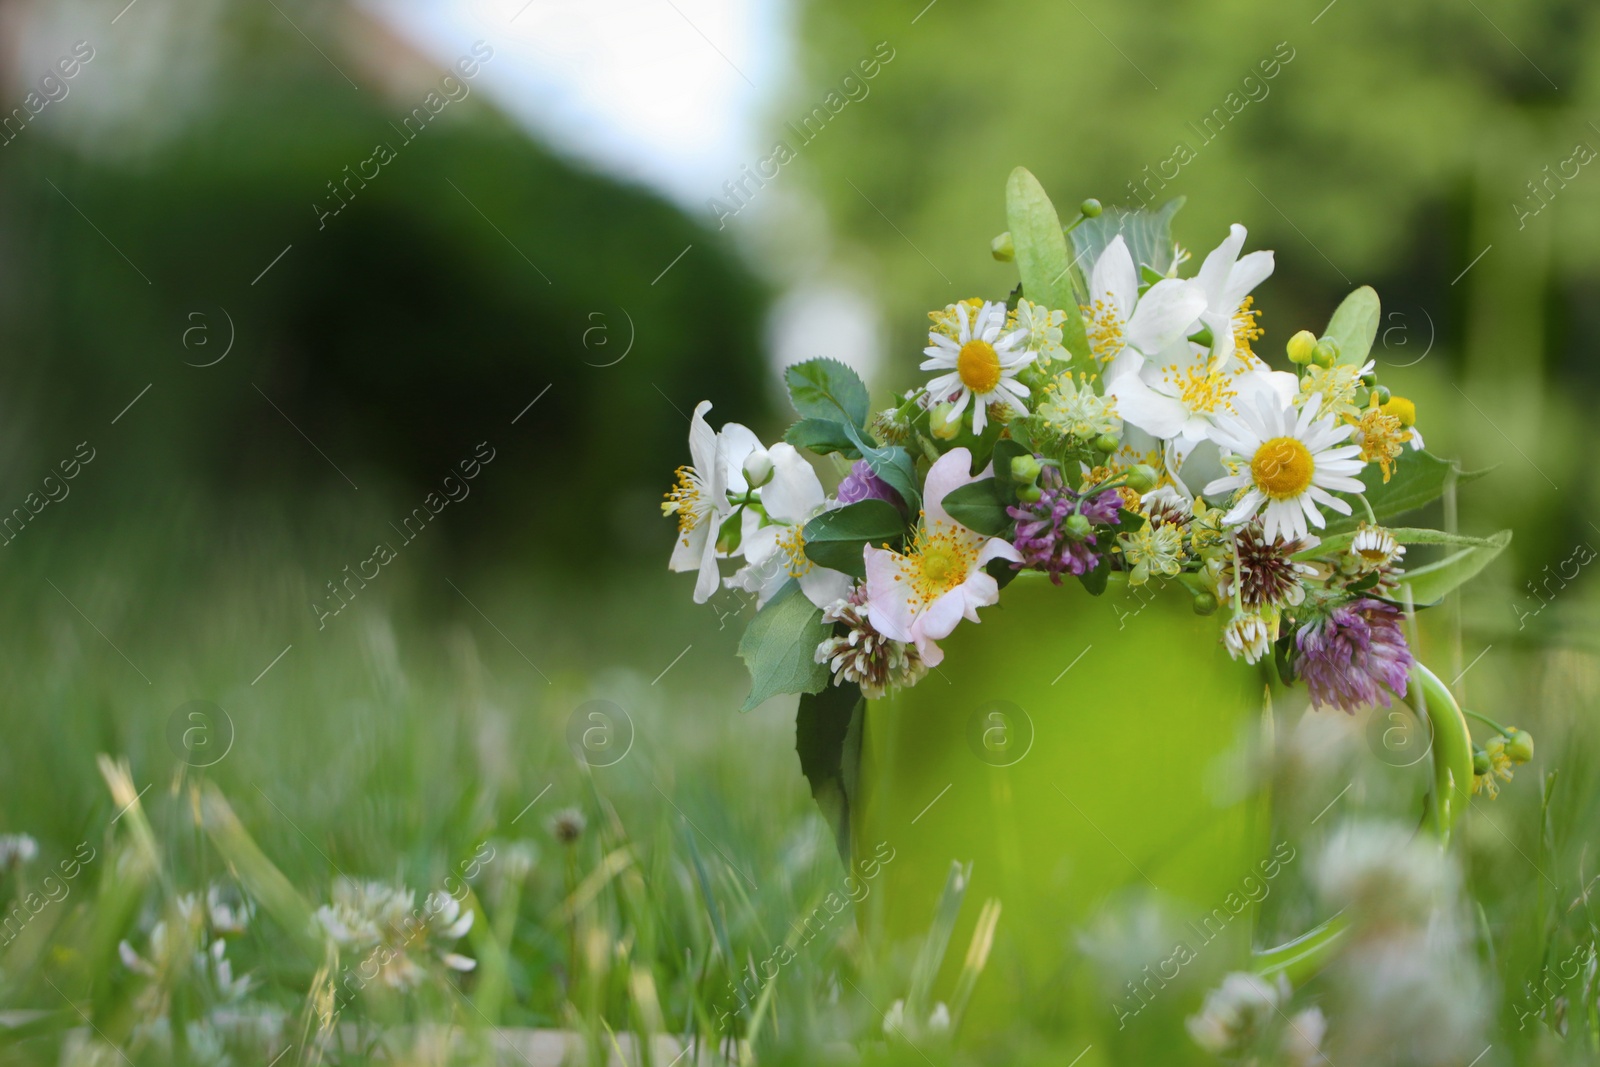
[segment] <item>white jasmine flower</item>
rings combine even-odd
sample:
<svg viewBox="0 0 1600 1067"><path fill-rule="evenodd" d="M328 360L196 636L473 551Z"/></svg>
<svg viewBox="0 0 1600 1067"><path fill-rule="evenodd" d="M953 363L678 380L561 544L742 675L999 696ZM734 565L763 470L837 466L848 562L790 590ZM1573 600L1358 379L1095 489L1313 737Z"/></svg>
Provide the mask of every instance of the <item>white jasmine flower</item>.
<svg viewBox="0 0 1600 1067"><path fill-rule="evenodd" d="M1253 407L1263 399L1282 404L1293 395L1297 380L1292 373L1268 371L1263 364L1250 365L1232 356L1217 358L1201 346L1182 338L1149 359L1133 354L1124 357L1117 375L1108 382L1107 391L1116 401L1120 415L1127 421L1163 441L1171 442L1176 463L1181 465L1191 450L1207 438L1216 418Z"/></svg>
<svg viewBox="0 0 1600 1067"><path fill-rule="evenodd" d="M725 424L720 433L712 431L704 417L712 404L703 400L696 408L691 421L689 441L693 464L677 468L677 485L668 493L662 506L663 514L678 518L679 536L668 565L672 571L699 571L693 599L702 604L719 588L716 541L721 524L734 511L728 496L745 494L747 483L743 470L744 460L761 446L754 433L738 423Z"/></svg>
<svg viewBox="0 0 1600 1067"><path fill-rule="evenodd" d="M1253 310L1251 292L1273 272L1274 254L1266 249L1239 256L1247 234L1245 226L1233 223L1228 237L1206 257L1195 278L1205 296L1206 304L1199 317L1213 335L1212 358L1220 363L1237 354L1242 364L1257 362L1250 345L1261 333L1255 322L1257 311Z"/></svg>
<svg viewBox="0 0 1600 1067"><path fill-rule="evenodd" d="M1085 325L1092 352L1108 369L1108 383L1126 369L1116 363L1130 349L1145 356L1157 354L1185 336L1206 306L1205 294L1195 280L1168 278L1155 283L1141 296L1139 292L1139 273L1120 234L1109 243L1091 270L1089 304L1084 309Z"/></svg>
<svg viewBox="0 0 1600 1067"><path fill-rule="evenodd" d="M975 313L965 303L954 304L957 332L955 339L939 329L930 330L926 358L919 369L946 371L929 382L927 388L931 398L942 401L954 398L954 404L945 421L955 423L971 401L974 433L981 434L986 423L988 403L1000 403L1023 415L1028 411L1022 400L1030 395L1028 387L1015 379L1016 372L1036 359L1036 354L1019 348L1027 333L1021 329L1002 336L1007 318L1004 304L985 302Z"/></svg>
<svg viewBox="0 0 1600 1067"><path fill-rule="evenodd" d="M1224 518L1229 526L1244 523L1261 511L1264 538L1289 540L1309 536L1309 524L1320 528L1326 526L1318 505L1326 506L1348 516L1351 505L1332 496L1329 491L1361 492L1365 488L1355 476L1362 468L1359 445L1339 444L1349 437L1351 426L1337 422L1332 416L1316 417L1321 397L1313 396L1299 409L1261 397L1255 405L1242 408L1237 416L1219 416L1210 434L1223 449L1239 457L1236 473L1210 482L1205 488L1207 495L1246 490Z"/></svg>
<svg viewBox="0 0 1600 1067"><path fill-rule="evenodd" d="M770 478L756 491L768 521L747 531L741 544L747 564L727 580L727 586L757 593L758 610L792 577L816 607L825 607L847 595L853 583L849 575L816 565L805 553L804 525L831 507L812 465L791 445L780 442L765 453L770 465Z"/></svg>
<svg viewBox="0 0 1600 1067"><path fill-rule="evenodd" d="M944 655L934 642L949 635L962 618L978 623L977 608L998 602L997 581L982 568L992 559L1020 560L1016 549L1002 537L986 537L955 522L943 508L943 499L951 492L976 480L970 473L971 454L966 448L955 448L930 467L925 483L923 520L906 555L868 545L865 549L866 583L869 621L880 634L893 640L914 643L926 666L938 666Z"/></svg>

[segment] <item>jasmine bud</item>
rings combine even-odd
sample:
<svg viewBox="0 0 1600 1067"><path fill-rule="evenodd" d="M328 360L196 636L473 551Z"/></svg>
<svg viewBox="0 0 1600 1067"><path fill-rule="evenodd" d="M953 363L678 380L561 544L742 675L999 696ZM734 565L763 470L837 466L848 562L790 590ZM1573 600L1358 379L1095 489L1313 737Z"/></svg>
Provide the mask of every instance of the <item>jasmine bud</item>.
<svg viewBox="0 0 1600 1067"><path fill-rule="evenodd" d="M773 465L769 455L765 449L757 448L750 453L746 458L743 465L743 472L748 482L749 487L753 489L763 486L770 480L773 472Z"/></svg>
<svg viewBox="0 0 1600 1067"><path fill-rule="evenodd" d="M1093 447L1100 452L1107 454L1115 452L1120 445L1120 439L1115 435L1107 433L1097 436L1093 443Z"/></svg>
<svg viewBox="0 0 1600 1067"><path fill-rule="evenodd" d="M994 259L1000 262L1012 262L1015 252L1013 239L1010 231L1005 231L991 240L991 254Z"/></svg>
<svg viewBox="0 0 1600 1067"><path fill-rule="evenodd" d="M1329 368L1337 361L1339 354L1339 348L1336 342L1326 338L1317 342L1311 361L1321 368Z"/></svg>
<svg viewBox="0 0 1600 1067"><path fill-rule="evenodd" d="M1080 205L1080 213L1087 218L1095 218L1101 215L1103 209L1101 203L1097 199L1089 198L1083 201Z"/></svg>
<svg viewBox="0 0 1600 1067"><path fill-rule="evenodd" d="M1213 614L1217 611L1219 604L1217 597L1211 592L1203 590L1194 595L1193 608L1196 614L1206 616Z"/></svg>
<svg viewBox="0 0 1600 1067"><path fill-rule="evenodd" d="M1011 461L1010 468L1012 477L1017 483L1032 484L1036 481L1042 469L1040 464L1036 457L1031 454L1025 454L1014 457Z"/></svg>
<svg viewBox="0 0 1600 1067"><path fill-rule="evenodd" d="M1082 541L1090 535L1092 528L1090 521L1082 513L1074 513L1065 520L1062 528L1067 537L1074 541Z"/></svg>
<svg viewBox="0 0 1600 1067"><path fill-rule="evenodd" d="M1286 352L1291 362L1297 365L1305 365L1311 363L1317 344L1317 338L1309 330L1301 330L1294 334L1286 344Z"/></svg>
<svg viewBox="0 0 1600 1067"><path fill-rule="evenodd" d="M1512 727L1509 739L1504 750L1514 763L1519 764L1527 763L1532 759L1534 752L1534 742L1530 733Z"/></svg>
<svg viewBox="0 0 1600 1067"><path fill-rule="evenodd" d="M1154 469L1146 464L1139 464L1129 469L1126 477L1127 485L1134 490L1142 494L1154 488L1157 480L1157 475Z"/></svg>
<svg viewBox="0 0 1600 1067"><path fill-rule="evenodd" d="M953 420L949 417L955 408L948 402L941 402L932 409L929 416L929 425L930 431L935 438L946 441L952 440L960 433L963 421L959 416Z"/></svg>

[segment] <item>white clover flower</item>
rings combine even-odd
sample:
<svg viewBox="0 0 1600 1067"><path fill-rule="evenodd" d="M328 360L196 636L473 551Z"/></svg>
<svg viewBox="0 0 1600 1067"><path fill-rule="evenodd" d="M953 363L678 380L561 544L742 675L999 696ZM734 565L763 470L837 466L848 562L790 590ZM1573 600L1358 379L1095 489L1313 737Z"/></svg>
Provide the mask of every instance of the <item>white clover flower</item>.
<svg viewBox="0 0 1600 1067"><path fill-rule="evenodd" d="M341 951L351 955L350 969L363 982L378 980L390 989L405 991L418 987L426 975L423 963L432 955L451 970L466 971L475 968L475 961L451 951L450 946L471 929L475 913L463 912L457 899L443 892L430 893L421 912L414 907L415 893L402 886L340 878L334 885L332 902L317 909L316 922Z"/></svg>
<svg viewBox="0 0 1600 1067"><path fill-rule="evenodd" d="M1207 993L1200 1012L1186 1019L1186 1027L1193 1040L1203 1049L1217 1055L1239 1056L1253 1049L1274 1024L1283 1005L1289 998L1290 986L1281 974L1275 982L1249 972L1234 972L1225 976L1220 986Z"/></svg>
<svg viewBox="0 0 1600 1067"><path fill-rule="evenodd" d="M1457 872L1448 857L1431 841L1420 839L1413 828L1386 822L1356 822L1344 824L1334 833L1313 865L1316 886L1323 900L1332 907L1351 910L1356 922L1424 921L1443 902L1448 902L1457 884Z"/></svg>

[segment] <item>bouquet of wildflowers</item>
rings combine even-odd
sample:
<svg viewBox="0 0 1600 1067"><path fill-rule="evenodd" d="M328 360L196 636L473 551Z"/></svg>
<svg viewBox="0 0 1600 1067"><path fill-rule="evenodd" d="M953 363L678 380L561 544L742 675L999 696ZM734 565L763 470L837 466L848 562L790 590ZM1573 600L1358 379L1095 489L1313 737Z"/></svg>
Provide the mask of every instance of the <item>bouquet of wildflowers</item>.
<svg viewBox="0 0 1600 1067"><path fill-rule="evenodd" d="M1180 581L1200 614L1218 615L1218 639L1232 656L1307 685L1313 704L1352 710L1405 695L1414 662L1402 624L1409 609L1433 604L1488 563L1510 540L1388 525L1392 518L1438 499L1467 475L1426 451L1415 405L1381 384L1369 354L1379 322L1379 297L1368 287L1349 295L1320 334L1301 329L1288 338L1278 367L1268 361L1252 292L1274 269L1271 251L1246 251L1247 230L1239 224L1194 269L1169 232L1177 201L1158 212L1104 210L1091 199L1065 228L1034 176L1019 167L1007 186L1008 232L995 239L993 254L1018 265L1020 284L1004 299L966 299L932 311L920 368L928 377L889 408L873 410L865 385L844 364L822 357L787 368L788 391L799 420L770 447L736 422L713 431L702 402L691 421L691 455L663 507L680 528L670 567L699 573L694 597L703 602L724 585L754 594L758 610L739 648L754 677L748 708L780 692L801 692L802 762L809 729L840 736L859 699L914 684L944 658L938 642L1000 600L1007 583L1026 570L1102 593L1114 576L1129 586ZM1407 570L1407 545L1446 545L1447 556ZM1521 732L1499 729L1501 750ZM834 471L831 493L817 471Z"/></svg>

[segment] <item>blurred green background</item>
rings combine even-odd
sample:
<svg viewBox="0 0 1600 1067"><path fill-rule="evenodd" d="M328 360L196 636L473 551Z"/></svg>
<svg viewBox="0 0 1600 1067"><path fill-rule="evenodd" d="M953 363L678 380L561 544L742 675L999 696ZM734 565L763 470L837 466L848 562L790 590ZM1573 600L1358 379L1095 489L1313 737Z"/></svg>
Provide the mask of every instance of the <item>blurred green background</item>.
<svg viewBox="0 0 1600 1067"><path fill-rule="evenodd" d="M1467 704L1538 735L1541 755L1469 833L1465 858L1502 1004L1490 1028L1542 1063L1583 1050L1518 1028L1512 992L1596 930L1582 906L1599 802L1595 579L1554 576L1579 546L1593 545L1600 241L1600 8L1575 2L973 3L601 4L584 16L596 42L665 18L664 68L717 72L710 93L740 103L679 121L743 125L694 168L654 163L663 139L589 156L528 116L565 99L538 70L584 68L584 45L539 51L538 28L578 14L565 4L201 4L137 3L15 4L0 21L9 124L0 159L0 513L6 526L0 831L32 833L48 861L123 832L94 756L126 757L163 851L149 896L97 929L86 890L0 956L5 1008L55 1012L55 1031L5 1043L16 1063L48 1060L80 1004L121 1044L137 1025L108 947L156 913L155 894L202 886L221 869L187 816L198 781L215 783L261 848L315 905L339 873L432 886L487 837L535 840L542 857L508 924L500 993L479 1014L515 1025L648 1024L628 961L644 967L674 1028L715 1012L723 987L841 875L797 768L788 700L740 717L739 602L692 606L689 579L664 573L673 532L656 505L685 449L686 415L701 398L770 441L786 424L773 367L784 359L839 355L866 372L880 401L913 383L929 308L1011 289L1015 270L990 258L1009 170L1027 165L1060 204L1188 198L1174 228L1198 258L1239 221L1279 265L1257 294L1268 355L1363 283L1386 302L1376 355L1384 382L1415 401L1430 450L1491 473L1461 491L1458 514L1425 516L1472 533L1514 529L1512 550L1429 625L1426 653ZM846 928L784 977L758 1035L772 1055L878 1025L894 984L856 996L836 976L869 972ZM578 965L575 925L552 918L584 872L627 842L636 866L604 880L606 963ZM614 766L585 768L566 751L568 726L591 699L624 711L634 747ZM173 713L195 699L224 709L232 748L212 767L187 766L168 736ZM268 1000L293 1013L316 966L265 932L244 948ZM477 39L497 49L470 95L433 113L413 142L398 128ZM333 217L334 191L381 141L397 152ZM586 810L592 830L570 853L543 826L565 805ZM1379 765L1350 800L1381 812L1400 793ZM40 79L81 40L95 56L55 90ZM608 87L598 71L583 93L649 97L657 70ZM410 543L399 525L429 498L460 493ZM375 580L339 586L381 541L399 550ZM495 456L470 482L447 482L483 441ZM1291 897L1279 932L1304 926ZM62 462L93 455L67 483Z"/></svg>

